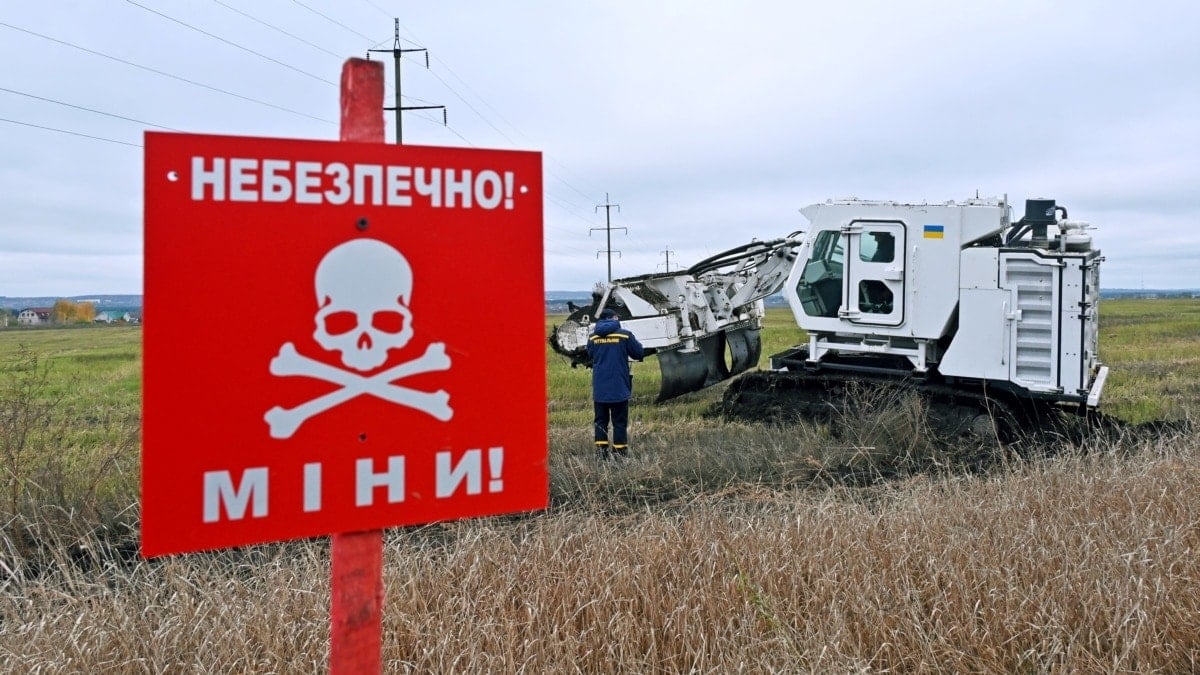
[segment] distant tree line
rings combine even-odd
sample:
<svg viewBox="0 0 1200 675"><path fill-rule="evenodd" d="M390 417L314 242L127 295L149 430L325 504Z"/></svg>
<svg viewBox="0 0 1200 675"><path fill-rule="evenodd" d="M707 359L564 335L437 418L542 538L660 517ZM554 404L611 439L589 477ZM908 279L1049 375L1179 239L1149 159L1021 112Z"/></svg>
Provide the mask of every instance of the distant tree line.
<svg viewBox="0 0 1200 675"><path fill-rule="evenodd" d="M51 316L52 322L58 324L81 323L90 323L95 319L96 313L95 303L89 302L76 302L66 299L61 299L56 301L52 309Z"/></svg>

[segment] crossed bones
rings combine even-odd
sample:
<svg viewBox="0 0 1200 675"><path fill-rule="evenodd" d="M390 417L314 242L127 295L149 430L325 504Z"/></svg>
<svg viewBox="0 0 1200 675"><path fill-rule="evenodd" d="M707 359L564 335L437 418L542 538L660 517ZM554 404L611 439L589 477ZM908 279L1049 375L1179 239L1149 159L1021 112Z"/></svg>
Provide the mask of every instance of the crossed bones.
<svg viewBox="0 0 1200 675"><path fill-rule="evenodd" d="M276 376L304 376L342 385L342 387L289 409L275 406L264 415L272 438L283 439L291 437L301 424L310 418L359 396L365 394L418 410L444 422L452 418L453 412L448 403L449 395L445 390L425 392L391 384L395 381L418 374L449 369L451 362L445 351L444 343L431 343L422 356L369 377L316 361L299 353L292 342L282 344L278 355L270 361L270 373Z"/></svg>

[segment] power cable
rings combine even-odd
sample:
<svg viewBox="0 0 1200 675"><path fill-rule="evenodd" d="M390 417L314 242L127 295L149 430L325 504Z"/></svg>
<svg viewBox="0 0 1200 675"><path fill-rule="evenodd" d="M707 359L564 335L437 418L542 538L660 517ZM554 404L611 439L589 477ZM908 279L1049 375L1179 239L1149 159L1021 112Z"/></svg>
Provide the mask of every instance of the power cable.
<svg viewBox="0 0 1200 675"><path fill-rule="evenodd" d="M376 10L381 14L389 18L393 18L393 15L387 12L370 0L362 0Z"/></svg>
<svg viewBox="0 0 1200 675"><path fill-rule="evenodd" d="M441 83L456 97L482 120L512 145L518 145L516 142L496 126L473 106L435 71L429 70L430 74Z"/></svg>
<svg viewBox="0 0 1200 675"><path fill-rule="evenodd" d="M242 100L329 124L337 124L337 122L261 100L239 94L217 87L209 85L107 54L0 21L0 26L36 37L126 65L212 91L238 98Z"/></svg>
<svg viewBox="0 0 1200 675"><path fill-rule="evenodd" d="M306 5L298 0L292 0L293 3L307 10L348 31L366 40L370 41L372 38L352 28Z"/></svg>
<svg viewBox="0 0 1200 675"><path fill-rule="evenodd" d="M444 68L446 72L459 82L500 120L528 142L533 141L493 107L446 63L436 56L431 56L431 59ZM519 144L495 126L460 95L434 71L430 72L440 81L478 116L499 133L514 146ZM551 171L546 172L588 201L596 201L593 197L588 195L564 178ZM563 169L566 168L550 156L549 160Z"/></svg>
<svg viewBox="0 0 1200 675"><path fill-rule="evenodd" d="M40 125L0 117L0 121L45 130L81 137L113 143L134 147L142 148L142 145L103 137L80 133L62 129Z"/></svg>
<svg viewBox="0 0 1200 675"><path fill-rule="evenodd" d="M645 249L653 248L658 245L651 245L638 234L635 232L630 235L634 243ZM618 210L617 219L622 222L629 222L619 210Z"/></svg>
<svg viewBox="0 0 1200 675"><path fill-rule="evenodd" d="M431 59L442 67L482 104L486 107L502 122L510 128L518 135L524 138L527 143L533 141L517 127L509 121L481 95L477 92L445 62L436 56L431 55ZM494 125L460 95L434 71L430 72L475 113L513 145L520 145ZM595 201L595 199L576 187L570 181L552 172L547 172L588 201ZM549 160L563 169L566 168L551 157ZM409 29L405 28L407 32L415 37Z"/></svg>
<svg viewBox="0 0 1200 675"><path fill-rule="evenodd" d="M132 0L125 0L125 2L212 38L229 45L316 80L337 87L338 83L313 74L296 67L214 34L140 4Z"/></svg>
<svg viewBox="0 0 1200 675"><path fill-rule="evenodd" d="M430 74L440 82L472 112L513 146L521 145L495 125L434 70L430 69ZM591 197L577 188L568 181L552 171L546 170L547 173L584 198L592 201ZM472 90L473 94L485 105L494 112L494 108L487 104L486 100ZM436 57L430 57L435 61L446 68L448 72L452 72L444 62ZM524 136L513 126L496 113L497 116L520 135ZM464 81L464 85L470 90L469 86ZM456 74L455 78L462 82ZM553 158L549 158L553 163Z"/></svg>
<svg viewBox="0 0 1200 675"><path fill-rule="evenodd" d="M171 131L178 131L180 130L112 113L102 111L53 99L43 97L28 93L10 89L0 86L0 91L6 92L85 111L114 118L132 122L143 125Z"/></svg>
<svg viewBox="0 0 1200 675"><path fill-rule="evenodd" d="M580 215L576 207L570 204L565 205L557 198L544 191L546 198L565 212L586 224L589 228L593 226L594 222Z"/></svg>
<svg viewBox="0 0 1200 675"><path fill-rule="evenodd" d="M340 59L344 56L336 53L284 30L266 21L255 17L232 6L220 0L214 0L212 1L232 11L273 30L336 58Z"/></svg>

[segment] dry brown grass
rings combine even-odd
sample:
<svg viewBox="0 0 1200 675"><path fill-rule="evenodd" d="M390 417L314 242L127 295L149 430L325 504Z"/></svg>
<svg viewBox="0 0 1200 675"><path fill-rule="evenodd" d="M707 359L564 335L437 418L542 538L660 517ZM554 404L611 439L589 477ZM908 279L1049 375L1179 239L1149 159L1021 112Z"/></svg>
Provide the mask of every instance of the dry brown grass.
<svg viewBox="0 0 1200 675"><path fill-rule="evenodd" d="M701 489L650 509L620 495L592 495L593 505L565 504L538 516L450 523L394 532L388 539L384 658L389 672L965 672L1195 672L1200 666L1200 447L1195 438L1175 438L1044 460L1025 461L984 474L935 479L923 474L866 489L774 486L748 481ZM64 555L38 576L8 576L0 605L0 659L10 671L307 672L323 669L327 654L328 566L325 542L314 541L127 565L90 563ZM653 457L592 469L635 483L649 473ZM580 455L558 441L555 456Z"/></svg>
<svg viewBox="0 0 1200 675"><path fill-rule="evenodd" d="M433 525L388 533L383 657L389 672L1088 672L1200 673L1200 437L1175 431L1116 430L1078 444L981 455L977 447L949 448L929 442L919 404L901 399L855 415L845 434L806 424L775 426L717 421L697 414L718 394L704 391L667 410L636 401L632 460L600 464L593 459L589 427L571 416L587 407L564 387L550 397L567 403L549 428L552 509L544 514ZM0 461L7 498L0 505L0 672L311 672L324 670L328 652L328 544L315 540L145 562L136 559L136 447L136 368L140 358L121 358L119 379L97 383L97 394L70 390L61 416L74 435L32 433L16 459ZM71 341L56 373L89 350ZM119 355L129 353L129 338L106 331ZM1181 401L1181 417L1198 408L1193 386Z"/></svg>

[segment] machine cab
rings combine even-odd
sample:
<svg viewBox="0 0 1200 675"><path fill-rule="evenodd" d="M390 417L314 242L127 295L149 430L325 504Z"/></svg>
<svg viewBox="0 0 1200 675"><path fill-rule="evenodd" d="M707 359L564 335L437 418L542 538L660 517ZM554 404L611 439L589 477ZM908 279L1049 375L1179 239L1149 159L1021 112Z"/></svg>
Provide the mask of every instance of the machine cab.
<svg viewBox="0 0 1200 675"><path fill-rule="evenodd" d="M1007 222L1008 207L1002 200L974 199L963 203L917 204L849 199L811 205L800 210L812 223L784 290L798 325L809 334L807 361L817 362L832 354L888 355L908 358L916 372L927 372L938 360L944 339L954 330L959 302L960 259L963 248L998 234Z"/></svg>
<svg viewBox="0 0 1200 675"><path fill-rule="evenodd" d="M899 220L853 220L839 227L821 230L814 234L795 290L803 311L808 317L836 319L858 324L885 326L898 326L904 322L904 283L906 226Z"/></svg>

